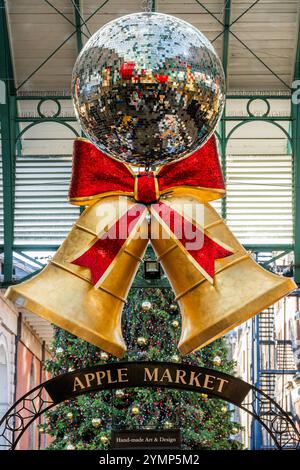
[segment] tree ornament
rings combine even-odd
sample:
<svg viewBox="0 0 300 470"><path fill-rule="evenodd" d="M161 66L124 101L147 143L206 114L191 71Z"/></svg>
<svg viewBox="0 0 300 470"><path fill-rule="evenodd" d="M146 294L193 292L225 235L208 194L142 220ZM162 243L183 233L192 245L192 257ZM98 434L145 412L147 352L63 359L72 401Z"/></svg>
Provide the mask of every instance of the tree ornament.
<svg viewBox="0 0 300 470"><path fill-rule="evenodd" d="M174 362L179 363L180 361L180 357L176 354L175 354L171 356L171 361Z"/></svg>
<svg viewBox="0 0 300 470"><path fill-rule="evenodd" d="M126 163L151 167L181 159L204 144L216 127L222 114L225 98L225 79L221 63L212 45L202 33L191 25L175 17L165 14L144 12L131 14L114 20L97 31L84 46L74 66L72 81L72 93L75 112L84 132L101 151Z"/></svg>
<svg viewBox="0 0 300 470"><path fill-rule="evenodd" d="M138 406L136 405L134 405L131 409L131 414L134 415L138 415L140 412L140 410Z"/></svg>
<svg viewBox="0 0 300 470"><path fill-rule="evenodd" d="M100 418L93 418L92 421L92 425L94 428L98 428L100 427L102 423L102 419Z"/></svg>
<svg viewBox="0 0 300 470"><path fill-rule="evenodd" d="M231 434L234 435L235 435L239 433L239 429L235 427L234 426L231 430Z"/></svg>
<svg viewBox="0 0 300 470"><path fill-rule="evenodd" d="M101 443L105 445L107 445L109 441L109 439L106 435L102 435L100 438Z"/></svg>
<svg viewBox="0 0 300 470"><path fill-rule="evenodd" d="M138 337L137 340L137 344L141 347L142 347L146 346L148 342L147 338L143 337Z"/></svg>
<svg viewBox="0 0 300 470"><path fill-rule="evenodd" d="M75 450L76 448L72 443L68 443L66 447L67 450Z"/></svg>
<svg viewBox="0 0 300 470"><path fill-rule="evenodd" d="M176 329L178 328L180 324L178 320L174 320L173 322L172 320L172 326L175 330Z"/></svg>
<svg viewBox="0 0 300 470"><path fill-rule="evenodd" d="M173 428L173 423L171 421L167 420L166 420L163 425L164 429L169 429Z"/></svg>
<svg viewBox="0 0 300 470"><path fill-rule="evenodd" d="M222 362L222 360L220 356L215 356L213 359L213 364L216 366L220 366Z"/></svg>
<svg viewBox="0 0 300 470"><path fill-rule="evenodd" d="M103 361L107 361L109 359L109 355L104 351L101 351L100 355L100 359Z"/></svg>
<svg viewBox="0 0 300 470"><path fill-rule="evenodd" d="M37 428L39 433L45 433L45 426L41 424L42 425L38 425Z"/></svg>
<svg viewBox="0 0 300 470"><path fill-rule="evenodd" d="M152 303L149 301L143 301L141 307L142 305L142 310L146 312L151 310L152 308Z"/></svg>
<svg viewBox="0 0 300 470"><path fill-rule="evenodd" d="M115 396L118 398L123 398L125 395L124 391L121 389L117 389L115 392Z"/></svg>
<svg viewBox="0 0 300 470"><path fill-rule="evenodd" d="M173 316L178 314L178 305L174 304L171 304L169 307L169 313L172 317Z"/></svg>
<svg viewBox="0 0 300 470"><path fill-rule="evenodd" d="M208 395L204 393L202 393L201 392L200 397L205 400L206 399L208 398Z"/></svg>
<svg viewBox="0 0 300 470"><path fill-rule="evenodd" d="M58 355L62 354L64 351L65 350L61 347L57 347L59 348L56 348L55 353Z"/></svg>
<svg viewBox="0 0 300 470"><path fill-rule="evenodd" d="M225 414L225 412L226 414L228 410L227 406L223 405L221 408L221 412Z"/></svg>
<svg viewBox="0 0 300 470"><path fill-rule="evenodd" d="M72 412L68 412L67 414L67 418L70 420L74 420L73 419L74 416Z"/></svg>

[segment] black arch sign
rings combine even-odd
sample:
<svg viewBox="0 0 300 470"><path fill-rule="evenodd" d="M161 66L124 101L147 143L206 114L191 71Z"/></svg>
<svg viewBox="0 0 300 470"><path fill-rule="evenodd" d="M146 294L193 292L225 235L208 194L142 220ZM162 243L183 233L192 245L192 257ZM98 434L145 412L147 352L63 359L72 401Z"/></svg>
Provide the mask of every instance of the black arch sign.
<svg viewBox="0 0 300 470"><path fill-rule="evenodd" d="M300 435L293 422L285 411L270 397L255 387L235 377L216 370L192 365L163 362L119 362L113 363L91 367L63 374L41 384L20 398L8 411L0 421L0 436L5 444L1 445L2 449L14 449L23 434L30 424L42 414L59 403L83 394L110 389L137 387L161 387L204 393L211 397L222 399L239 407L257 419L272 438L276 449L300 449Z"/></svg>

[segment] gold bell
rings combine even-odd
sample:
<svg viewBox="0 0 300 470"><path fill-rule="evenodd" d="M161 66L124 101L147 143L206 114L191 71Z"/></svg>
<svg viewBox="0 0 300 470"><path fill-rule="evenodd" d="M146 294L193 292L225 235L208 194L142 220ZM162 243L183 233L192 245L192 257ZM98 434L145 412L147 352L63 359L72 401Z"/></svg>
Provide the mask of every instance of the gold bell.
<svg viewBox="0 0 300 470"><path fill-rule="evenodd" d="M243 248L217 213L208 203L202 204L202 199L191 196L169 196L166 201L169 205L177 208L187 205L203 204L203 229L204 233L213 240L222 242L234 253L226 258L217 259L215 263L215 275L212 283L203 275L175 238L166 231L166 227L156 223L157 236L150 240L176 294L176 299L179 304L182 316L182 331L178 347L182 354L187 354L210 343L263 310L297 287L293 280L276 275L264 269L253 260L250 253ZM152 213L152 226L156 222ZM198 223L193 220L194 226Z"/></svg>
<svg viewBox="0 0 300 470"><path fill-rule="evenodd" d="M19 285L11 286L6 293L6 297L18 305L34 313L114 355L120 357L125 353L126 349L121 330L121 315L125 300L148 242L148 223L146 217L141 217L141 221L130 238L125 241L123 247L109 267L106 275L100 285L94 286L91 281L91 270L71 263L97 241L99 234L103 233L124 214L126 210L136 204L125 197L123 206L118 195L103 198L85 210L73 227L69 235L50 262L41 273Z"/></svg>

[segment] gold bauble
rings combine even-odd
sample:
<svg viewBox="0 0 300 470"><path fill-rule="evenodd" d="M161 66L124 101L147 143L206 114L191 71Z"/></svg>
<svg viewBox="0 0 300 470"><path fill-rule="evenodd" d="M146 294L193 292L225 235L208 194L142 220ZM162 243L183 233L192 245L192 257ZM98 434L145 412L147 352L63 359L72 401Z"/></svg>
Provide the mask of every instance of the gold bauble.
<svg viewBox="0 0 300 470"><path fill-rule="evenodd" d="M172 312L173 312L177 311L178 308L176 304L171 304L170 307L169 307Z"/></svg>
<svg viewBox="0 0 300 470"><path fill-rule="evenodd" d="M102 422L101 418L93 418L92 420L92 424L94 428L96 428L100 427L100 426Z"/></svg>
<svg viewBox="0 0 300 470"><path fill-rule="evenodd" d="M109 355L104 351L101 351L100 355L100 359L103 361L107 361L109 359Z"/></svg>
<svg viewBox="0 0 300 470"><path fill-rule="evenodd" d="M107 436L106 435L102 435L100 438L101 443L105 445L108 444L109 440Z"/></svg>
<svg viewBox="0 0 300 470"><path fill-rule="evenodd" d="M171 361L174 362L179 363L180 361L180 357L176 354L175 354L171 356Z"/></svg>
<svg viewBox="0 0 300 470"><path fill-rule="evenodd" d="M121 389L117 389L115 393L115 396L118 398L123 398L125 394L123 390Z"/></svg>
<svg viewBox="0 0 300 470"><path fill-rule="evenodd" d="M138 415L140 412L140 411L139 407L135 405L135 407L134 405L131 409L131 413L134 415Z"/></svg>
<svg viewBox="0 0 300 470"><path fill-rule="evenodd" d="M204 393L201 393L200 396L202 399L207 399L208 397L208 395Z"/></svg>
<svg viewBox="0 0 300 470"><path fill-rule="evenodd" d="M228 410L227 405L226 407L225 405L221 407L221 411L222 413L226 413Z"/></svg>
<svg viewBox="0 0 300 470"><path fill-rule="evenodd" d="M164 429L169 429L173 428L173 423L171 421L167 420L166 420L163 425Z"/></svg>
<svg viewBox="0 0 300 470"><path fill-rule="evenodd" d="M215 356L213 359L213 364L217 366L220 366L222 361L220 356Z"/></svg>
<svg viewBox="0 0 300 470"><path fill-rule="evenodd" d="M42 425L38 425L37 428L39 433L45 433L45 427Z"/></svg>
<svg viewBox="0 0 300 470"><path fill-rule="evenodd" d="M235 427L234 426L231 430L231 434L234 435L235 435L239 433L239 429Z"/></svg>
<svg viewBox="0 0 300 470"><path fill-rule="evenodd" d="M147 345L148 340L146 339L148 338L142 337L138 337L137 340L137 344L142 347Z"/></svg>
<svg viewBox="0 0 300 470"><path fill-rule="evenodd" d="M68 412L67 414L67 418L70 420L72 420L74 416L72 412Z"/></svg>
<svg viewBox="0 0 300 470"><path fill-rule="evenodd" d="M172 323L172 327L175 329L177 329L179 326L179 321L178 320L174 320Z"/></svg>
<svg viewBox="0 0 300 470"><path fill-rule="evenodd" d="M150 311L152 307L152 306L151 302L147 301L143 301L141 305L143 311Z"/></svg>
<svg viewBox="0 0 300 470"><path fill-rule="evenodd" d="M68 443L66 447L67 450L75 450L76 448L72 443Z"/></svg>

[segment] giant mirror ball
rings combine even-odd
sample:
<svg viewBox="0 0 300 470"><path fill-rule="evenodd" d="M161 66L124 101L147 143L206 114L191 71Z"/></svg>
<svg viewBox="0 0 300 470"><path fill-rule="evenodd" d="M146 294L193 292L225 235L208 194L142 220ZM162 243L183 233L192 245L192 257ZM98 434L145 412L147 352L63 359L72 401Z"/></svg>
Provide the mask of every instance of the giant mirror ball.
<svg viewBox="0 0 300 470"><path fill-rule="evenodd" d="M175 17L165 14L144 12L124 16L110 22L96 32L88 41L78 57L73 70L72 81L72 94L76 115L86 136L103 152L125 163L153 168L157 166L184 158L202 146L209 138L214 131L221 116L225 99L225 80L221 63L212 45L202 33L190 24Z"/></svg>

